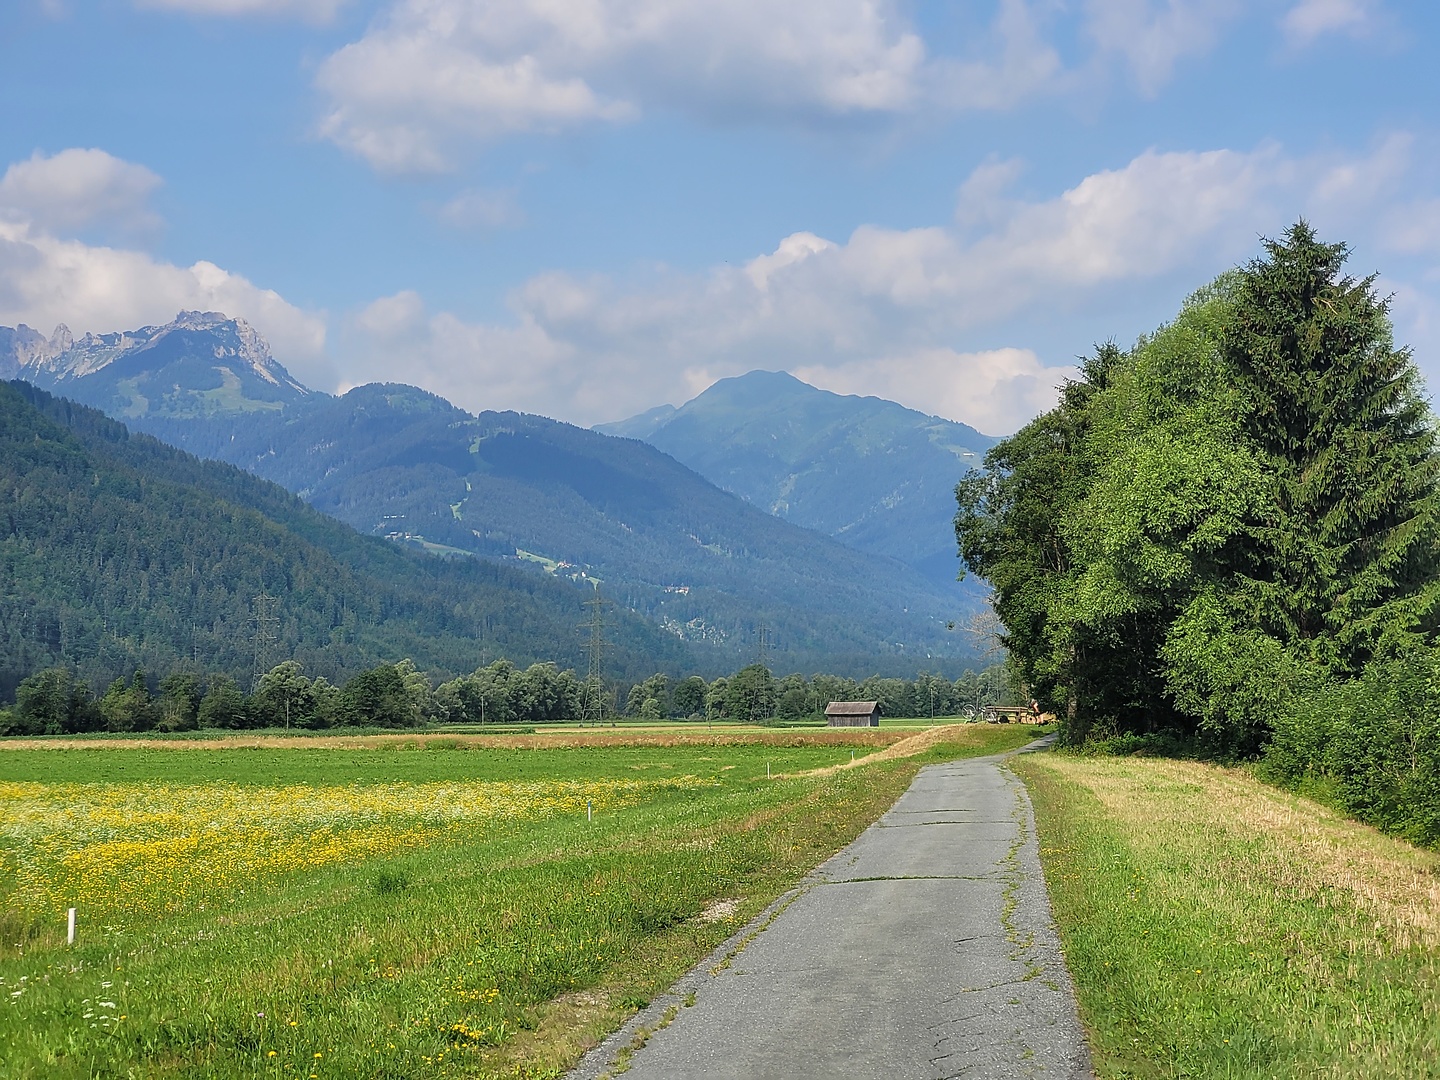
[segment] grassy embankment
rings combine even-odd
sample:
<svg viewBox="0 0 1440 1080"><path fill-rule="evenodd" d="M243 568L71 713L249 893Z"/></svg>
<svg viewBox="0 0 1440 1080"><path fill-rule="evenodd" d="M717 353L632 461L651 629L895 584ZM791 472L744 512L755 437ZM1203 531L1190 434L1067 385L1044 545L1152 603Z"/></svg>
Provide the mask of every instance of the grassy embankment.
<svg viewBox="0 0 1440 1080"><path fill-rule="evenodd" d="M1313 802L1262 784L1246 772L1194 763L1141 758L1088 759L1049 754L1016 761L1035 804L1042 855L1055 912L1093 1046L1098 1077L1390 1077L1411 1079L1440 1076L1440 858L1346 819Z"/></svg>
<svg viewBox="0 0 1440 1080"><path fill-rule="evenodd" d="M650 737L633 746L614 736L475 738L219 748L204 742L126 747L94 742L0 754L0 1075L55 1078L109 1075L244 1077L552 1076L877 816L904 790L919 763L1009 748L1033 737L1033 730L973 725L921 737L918 756L878 760L905 731ZM79 941L64 943L64 909L79 907ZM847 768L852 749L874 763Z"/></svg>

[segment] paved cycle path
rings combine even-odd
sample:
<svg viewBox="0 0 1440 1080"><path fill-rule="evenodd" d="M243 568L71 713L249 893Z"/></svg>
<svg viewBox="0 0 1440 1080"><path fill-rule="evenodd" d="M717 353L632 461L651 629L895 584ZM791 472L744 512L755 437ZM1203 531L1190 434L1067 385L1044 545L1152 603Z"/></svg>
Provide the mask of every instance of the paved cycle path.
<svg viewBox="0 0 1440 1080"><path fill-rule="evenodd" d="M642 1027L654 1033L630 1058L624 1080L829 1080L977 1078L1089 1077L1088 1056L1041 875L1031 805L1024 787L998 756L925 767L909 789L881 819L636 1018L580 1062L571 1080L606 1076Z"/></svg>

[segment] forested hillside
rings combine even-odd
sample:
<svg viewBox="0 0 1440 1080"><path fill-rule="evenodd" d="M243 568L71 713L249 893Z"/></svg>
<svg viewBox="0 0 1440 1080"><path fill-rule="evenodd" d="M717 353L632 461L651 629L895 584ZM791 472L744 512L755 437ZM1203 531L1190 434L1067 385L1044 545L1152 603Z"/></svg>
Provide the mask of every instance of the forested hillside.
<svg viewBox="0 0 1440 1080"><path fill-rule="evenodd" d="M1315 785L1367 819L1432 842L1440 839L1440 471L1435 424L1410 350L1394 346L1387 308L1371 277L1357 280L1343 273L1347 248L1321 242L1303 221L1254 261L1197 293L1174 320L1127 351L1108 345L1087 360L1057 407L990 451L987 473L971 472L961 486L957 531L965 560L994 585L1007 645L1035 695L1063 715L1066 739L1167 737L1227 757L1263 754L1272 774Z"/></svg>
<svg viewBox="0 0 1440 1080"><path fill-rule="evenodd" d="M335 398L307 390L273 359L267 342L250 325L219 313L189 311L164 325L74 339L63 325L48 338L24 325L0 331L0 376L6 372L104 411L174 446L239 466L284 487L363 533L434 551L522 563L574 582L602 580L615 601L683 640L725 653L728 662L753 656L762 636L789 666L905 675L930 664L958 671L974 656L970 636L948 628L968 621L981 604L979 591L955 584L948 498L968 446L987 442L972 431L873 399L840 398L789 379L796 391L753 409L752 443L781 410L805 433L785 440L776 468L804 472L804 481L787 485L797 513L741 492L781 516L835 535L843 545L771 517L654 449L536 416L488 412L475 416L413 386L372 384ZM713 457L731 456L741 470L753 455L739 442L716 435Z"/></svg>
<svg viewBox="0 0 1440 1080"><path fill-rule="evenodd" d="M68 664L97 686L141 666L155 676L186 662L248 681L257 664L256 595L274 595L273 641L259 658L261 669L288 657L334 682L378 663L407 657L442 676L470 670L500 654L520 663L542 660L581 664L582 602L591 591L535 572L472 559L441 559L358 534L276 486L228 465L198 460L88 409L21 383L0 384L0 698L9 696L21 678L55 664ZM706 667L691 645L624 611L611 613L609 668L616 675Z"/></svg>
<svg viewBox="0 0 1440 1080"><path fill-rule="evenodd" d="M295 491L317 508L373 535L543 566L558 577L602 580L609 596L685 641L718 648L730 662L754 656L763 626L779 667L831 671L862 677L876 672L911 675L919 668L963 669L974 645L966 634L948 629L979 601L942 591L896 560L855 551L819 534L782 521L730 495L652 447L531 415L488 412L475 416L413 386L369 385L275 415L189 420L146 419L146 430L194 452L231 462ZM941 522L934 545L954 547L948 524Z"/></svg>

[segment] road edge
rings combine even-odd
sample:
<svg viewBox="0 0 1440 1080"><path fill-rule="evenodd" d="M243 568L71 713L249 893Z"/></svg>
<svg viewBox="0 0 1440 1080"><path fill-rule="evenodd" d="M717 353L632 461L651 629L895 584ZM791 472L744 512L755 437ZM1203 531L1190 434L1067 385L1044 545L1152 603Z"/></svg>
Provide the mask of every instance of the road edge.
<svg viewBox="0 0 1440 1080"><path fill-rule="evenodd" d="M810 870L800 884L786 891L608 1036L584 1054L572 1069L564 1074L564 1080L608 1080L626 1070L629 1056L641 1050L654 1033L665 1028L686 1006L686 998L699 993L710 977L727 966L793 903L822 881L824 868L843 855L854 845L855 840ZM994 761L1018 784L1029 821L1034 869L1043 905L1038 911L1032 903L1030 910L1052 933L1072 1004L1076 1001L1074 986L1059 940L1043 866L1039 858L1033 806L1023 780L1003 765L1013 755L1047 750L1057 738L1051 734L1004 753L962 760L974 762ZM1090 1047L1081 1024L1081 1055L1067 1080L1089 1080L1093 1076Z"/></svg>

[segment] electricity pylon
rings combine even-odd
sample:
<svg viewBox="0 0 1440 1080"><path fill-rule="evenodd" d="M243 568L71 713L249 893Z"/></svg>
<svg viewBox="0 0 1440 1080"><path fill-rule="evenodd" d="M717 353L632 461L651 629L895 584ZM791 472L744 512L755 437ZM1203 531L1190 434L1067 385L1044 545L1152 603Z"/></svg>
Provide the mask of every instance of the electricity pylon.
<svg viewBox="0 0 1440 1080"><path fill-rule="evenodd" d="M252 692L258 686L260 678L270 670L278 642L278 632L279 618L277 612L279 598L270 595L263 589L253 600L255 628L254 649L254 666Z"/></svg>
<svg viewBox="0 0 1440 1080"><path fill-rule="evenodd" d="M597 583L594 597L583 604L590 610L590 618L581 628L588 626L590 635L585 647L588 661L587 674L582 690L580 722L582 726L588 723L598 725L603 721L605 712L605 691L603 673L603 659L605 647L604 632L604 608L607 602L601 597Z"/></svg>

